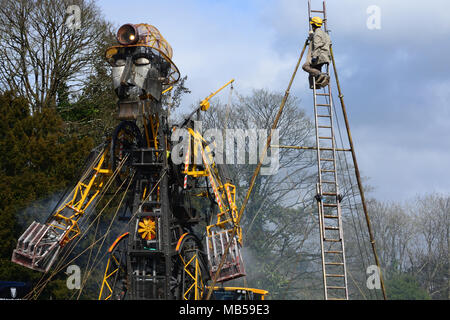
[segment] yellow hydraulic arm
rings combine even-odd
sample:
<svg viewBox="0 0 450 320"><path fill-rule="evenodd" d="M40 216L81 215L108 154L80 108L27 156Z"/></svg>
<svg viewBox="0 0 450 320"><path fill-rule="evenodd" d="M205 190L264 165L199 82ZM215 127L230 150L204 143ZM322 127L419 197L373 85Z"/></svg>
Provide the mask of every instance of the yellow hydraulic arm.
<svg viewBox="0 0 450 320"><path fill-rule="evenodd" d="M224 248L228 245L230 253L223 267L219 271L220 275L219 282L225 281L241 277L245 275L242 257L240 251L242 244L242 230L239 224L238 215L238 210L235 202L236 190L235 186L227 181L227 177L222 176L219 169L213 159L211 151L207 145L203 147L206 142L201 135L188 127L189 136L194 140L194 155L200 151L203 166L202 170L198 170L194 164L189 170L189 162L185 167L183 174L196 178L201 177L207 177L215 198L218 208L218 212L213 222L206 227L207 235L207 242L206 246L211 275L217 272L220 259L224 254ZM189 156L185 157L188 161ZM235 235L231 234L235 231Z"/></svg>
<svg viewBox="0 0 450 320"><path fill-rule="evenodd" d="M209 100L217 94L226 87L234 82L234 79L232 79L229 81L216 91L212 93L207 97L200 102L201 110L204 111L208 110L210 106L210 104Z"/></svg>
<svg viewBox="0 0 450 320"><path fill-rule="evenodd" d="M87 177L79 181L71 193L72 197L58 209L49 220L52 227L62 231L63 235L60 241L60 245L63 246L74 239L81 233L78 225L78 221L97 197L105 183L105 177L110 175L112 173L105 162L108 152L107 148L100 156L99 160L95 164L93 168L87 172Z"/></svg>
<svg viewBox="0 0 450 320"><path fill-rule="evenodd" d="M47 272L53 264L62 248L81 234L79 223L80 218L84 216L88 209L92 207L101 191L105 187L106 178L111 176L112 172L108 164L109 148L109 144L96 158L91 164L89 168L85 171L73 190L56 211L50 215L45 224L34 221L21 236L18 241L16 249L13 251L12 262L19 264L37 271Z"/></svg>

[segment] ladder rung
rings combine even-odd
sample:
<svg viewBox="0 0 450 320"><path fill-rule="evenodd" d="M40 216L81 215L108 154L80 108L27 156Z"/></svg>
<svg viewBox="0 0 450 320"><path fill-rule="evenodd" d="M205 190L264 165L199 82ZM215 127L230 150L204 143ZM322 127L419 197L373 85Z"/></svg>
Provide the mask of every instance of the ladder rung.
<svg viewBox="0 0 450 320"><path fill-rule="evenodd" d="M331 116L329 115L316 115L319 117L326 117L331 118Z"/></svg>
<svg viewBox="0 0 450 320"><path fill-rule="evenodd" d="M328 239L324 238L323 241L330 242L341 242L341 240L339 239Z"/></svg>
<svg viewBox="0 0 450 320"><path fill-rule="evenodd" d="M324 253L338 254L342 254L344 252L342 251L324 251Z"/></svg>
<svg viewBox="0 0 450 320"><path fill-rule="evenodd" d="M320 170L323 172L335 172L335 170L323 169Z"/></svg>
<svg viewBox="0 0 450 320"><path fill-rule="evenodd" d="M336 184L336 182L334 181L323 181L320 183L331 184Z"/></svg>
<svg viewBox="0 0 450 320"><path fill-rule="evenodd" d="M344 275L338 274L326 274L326 277L346 277Z"/></svg>
<svg viewBox="0 0 450 320"><path fill-rule="evenodd" d="M330 139L331 141L332 137L329 137L319 136L319 139Z"/></svg>
<svg viewBox="0 0 450 320"><path fill-rule="evenodd" d="M342 298L328 298L328 300L346 300L348 299Z"/></svg>
<svg viewBox="0 0 450 320"><path fill-rule="evenodd" d="M325 230L339 230L339 227L325 227Z"/></svg>
<svg viewBox="0 0 450 320"><path fill-rule="evenodd" d="M337 193L329 192L323 192L322 195L327 196L337 196Z"/></svg>
<svg viewBox="0 0 450 320"><path fill-rule="evenodd" d="M327 286L327 289L346 289L346 287L334 286Z"/></svg>
<svg viewBox="0 0 450 320"><path fill-rule="evenodd" d="M328 215L324 215L324 218L333 219L338 219L339 217L340 216Z"/></svg>
<svg viewBox="0 0 450 320"><path fill-rule="evenodd" d="M330 107L332 105L328 104L316 104L316 106Z"/></svg>
<svg viewBox="0 0 450 320"><path fill-rule="evenodd" d="M332 148L323 147L319 147L320 151L334 151L334 149Z"/></svg>
<svg viewBox="0 0 450 320"><path fill-rule="evenodd" d="M333 161L334 163L334 159L328 158L322 158L319 160L324 161Z"/></svg>
<svg viewBox="0 0 450 320"><path fill-rule="evenodd" d="M333 127L329 126L319 125L318 128L325 128L330 129Z"/></svg>
<svg viewBox="0 0 450 320"><path fill-rule="evenodd" d="M322 10L311 10L312 13L324 13L324 11Z"/></svg>
<svg viewBox="0 0 450 320"><path fill-rule="evenodd" d="M325 262L325 265L345 265L341 262Z"/></svg>
<svg viewBox="0 0 450 320"><path fill-rule="evenodd" d="M316 93L316 95L321 96L329 96L329 93Z"/></svg>
<svg viewBox="0 0 450 320"><path fill-rule="evenodd" d="M326 207L337 207L337 204L333 203L323 203L323 206Z"/></svg>

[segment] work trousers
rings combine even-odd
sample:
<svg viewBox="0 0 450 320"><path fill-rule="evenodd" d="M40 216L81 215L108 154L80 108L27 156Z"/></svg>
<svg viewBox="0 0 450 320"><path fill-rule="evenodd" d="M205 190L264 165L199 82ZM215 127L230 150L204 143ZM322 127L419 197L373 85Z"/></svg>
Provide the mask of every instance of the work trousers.
<svg viewBox="0 0 450 320"><path fill-rule="evenodd" d="M315 77L317 82L317 77L321 74L322 68L326 63L318 64L313 64L310 62L306 62L302 67L304 71L308 72L309 74L309 83L311 90L313 87L313 77ZM316 81L316 88L318 89L322 87L322 85L327 85L328 83L328 79L326 82L322 83L317 83Z"/></svg>
<svg viewBox="0 0 450 320"><path fill-rule="evenodd" d="M308 61L302 66L303 70L313 76L317 76L320 75L323 65L325 65L325 63L312 65L312 63Z"/></svg>

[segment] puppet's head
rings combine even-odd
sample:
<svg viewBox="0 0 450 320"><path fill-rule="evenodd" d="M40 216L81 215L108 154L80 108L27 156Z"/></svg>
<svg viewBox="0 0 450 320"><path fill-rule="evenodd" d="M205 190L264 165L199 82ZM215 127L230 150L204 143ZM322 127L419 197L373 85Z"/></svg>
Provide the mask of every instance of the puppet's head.
<svg viewBox="0 0 450 320"><path fill-rule="evenodd" d="M117 36L118 45L108 48L106 52L106 58L112 67L113 87L119 99L119 108L122 102L124 104L136 103L141 100L152 99L157 101L161 101L161 93L164 85L169 85L178 81L179 77L179 72L172 60L172 48L162 36L156 27L146 24L125 24L118 29Z"/></svg>

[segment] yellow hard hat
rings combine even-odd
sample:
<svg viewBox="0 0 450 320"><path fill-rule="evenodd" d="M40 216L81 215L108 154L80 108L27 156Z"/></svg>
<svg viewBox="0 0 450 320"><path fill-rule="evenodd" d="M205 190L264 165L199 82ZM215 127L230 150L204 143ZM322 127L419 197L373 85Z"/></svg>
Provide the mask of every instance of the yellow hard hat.
<svg viewBox="0 0 450 320"><path fill-rule="evenodd" d="M313 25L318 26L316 27L321 27L323 23L323 20L319 17L315 17L311 18L310 24Z"/></svg>

